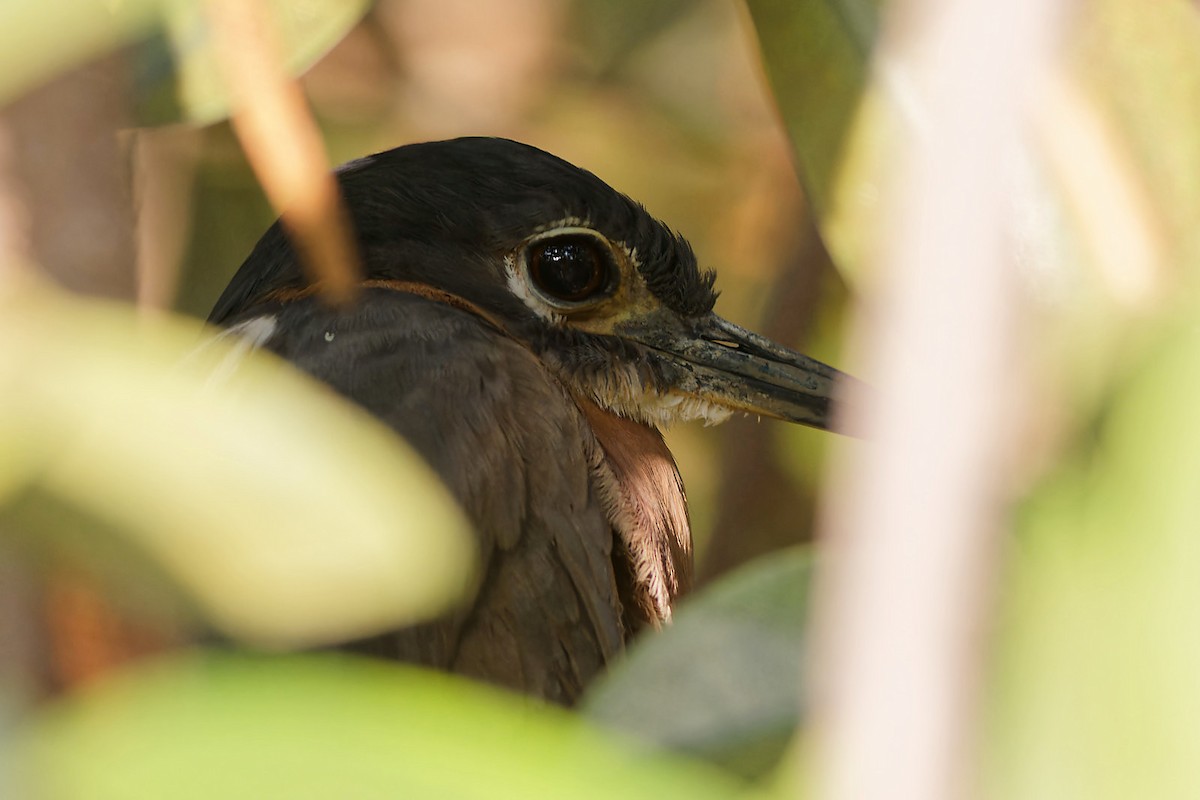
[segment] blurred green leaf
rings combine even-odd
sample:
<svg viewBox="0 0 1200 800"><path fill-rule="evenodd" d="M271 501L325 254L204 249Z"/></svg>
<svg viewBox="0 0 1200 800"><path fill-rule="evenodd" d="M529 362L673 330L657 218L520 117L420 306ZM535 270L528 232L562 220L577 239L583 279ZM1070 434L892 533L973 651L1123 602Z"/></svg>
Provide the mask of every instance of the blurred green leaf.
<svg viewBox="0 0 1200 800"><path fill-rule="evenodd" d="M660 633L642 637L618 666L595 685L585 698L584 712L599 723L665 748L703 757L747 776L762 775L776 764L798 723L803 637L812 560L808 548L794 548L753 561L688 600L675 612L673 623Z"/></svg>
<svg viewBox="0 0 1200 800"><path fill-rule="evenodd" d="M808 197L823 220L830 212L844 150L867 81L869 61L878 27L878 0L747 0L777 104L796 151L799 172Z"/></svg>
<svg viewBox="0 0 1200 800"><path fill-rule="evenodd" d="M230 99L225 80L218 63L211 28L205 15L202 0L162 0L165 16L165 49L170 55L169 62L161 59L162 43L151 42L141 53L143 67L139 89L139 111L143 120L150 123L170 122L182 118L194 123L209 124L230 115ZM307 0L303 3L270 0L269 7L286 69L292 74L300 74L345 36L371 5L370 0Z"/></svg>
<svg viewBox="0 0 1200 800"><path fill-rule="evenodd" d="M116 0L112 3L93 0L4 0L0 5L0 108L57 73L104 54L125 43L148 36L159 18L160 0Z"/></svg>
<svg viewBox="0 0 1200 800"><path fill-rule="evenodd" d="M1188 320L1171 334L1115 395L1093 450L1081 456L1027 508L1007 594L992 718L989 782L990 796L1032 798L1187 798L1200 796L1196 756L1200 749L1200 627L1196 622L1200 601L1200 425L1194 402L1200 391L1200 327Z"/></svg>
<svg viewBox="0 0 1200 800"><path fill-rule="evenodd" d="M575 17L574 36L586 44L584 51L595 63L597 71L603 75L619 69L629 61L629 57L636 49L657 36L697 6L696 0L660 0L648 3L641 0L576 3L573 9Z"/></svg>
<svg viewBox="0 0 1200 800"><path fill-rule="evenodd" d="M473 540L464 517L427 465L389 430L286 365L230 337L198 347L198 326L171 321L139 319L117 306L71 299L47 289L21 286L0 299L0 486L10 494L27 482L121 530L188 591L219 629L263 646L295 646L348 638L428 617L461 595L471 581Z"/></svg>
<svg viewBox="0 0 1200 800"><path fill-rule="evenodd" d="M881 9L880 0L747 0L773 93L796 156L796 167L823 240L841 277L853 286L862 280L864 266L877 247L875 238L884 227L880 198L906 114L912 111L904 105L912 99L899 97L870 68L879 30Z"/></svg>
<svg viewBox="0 0 1200 800"><path fill-rule="evenodd" d="M255 659L208 655L132 671L43 713L20 742L14 758L32 795L47 800L135 800L237 798L497 798L723 798L735 796L741 787L712 768L661 755L650 756L591 728L575 715L449 676L406 667L328 656Z"/></svg>
<svg viewBox="0 0 1200 800"><path fill-rule="evenodd" d="M229 115L229 99L215 59L211 32L204 15L204 0L7 0L0 4L0 107L56 74L135 41L141 43L135 51L140 117L149 124L185 120L208 124ZM370 0L308 0L302 3L273 0L269 4L276 24L276 32L287 69L294 74L302 72L342 38L370 7Z"/></svg>

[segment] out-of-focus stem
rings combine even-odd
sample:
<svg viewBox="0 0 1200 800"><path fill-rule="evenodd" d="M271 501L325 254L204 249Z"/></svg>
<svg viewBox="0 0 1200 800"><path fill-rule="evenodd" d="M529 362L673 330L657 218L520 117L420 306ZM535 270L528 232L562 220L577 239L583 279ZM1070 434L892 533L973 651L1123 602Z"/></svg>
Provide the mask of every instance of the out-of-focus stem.
<svg viewBox="0 0 1200 800"><path fill-rule="evenodd" d="M876 291L855 332L872 395L847 404L857 416L848 427L866 432L866 444L848 444L825 505L821 530L826 550L816 598L812 757L814 796L826 800L944 800L970 791L978 687L1003 521L1005 449L1014 427L1018 317L1016 277L1008 250L1006 165L1019 155L1034 78L1045 61L1056 3L1037 0L994 3L977 0L902 0L891 6L874 79L892 93L902 130L884 187L891 230L886 232L875 265Z"/></svg>
<svg viewBox="0 0 1200 800"><path fill-rule="evenodd" d="M259 0L207 0L205 7L214 32L220 62L233 102L232 122L248 158L267 195L296 240L302 259L327 296L336 303L350 300L359 281L360 267L346 212L330 170L319 131L297 83L286 74L268 8Z"/></svg>

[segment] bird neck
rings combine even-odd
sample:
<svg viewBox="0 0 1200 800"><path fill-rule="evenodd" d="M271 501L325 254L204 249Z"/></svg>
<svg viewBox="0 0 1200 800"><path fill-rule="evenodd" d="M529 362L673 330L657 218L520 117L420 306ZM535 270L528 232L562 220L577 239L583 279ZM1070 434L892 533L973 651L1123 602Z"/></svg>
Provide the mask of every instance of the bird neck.
<svg viewBox="0 0 1200 800"><path fill-rule="evenodd" d="M617 415L577 395L575 400L586 418L600 448L590 459L609 521L617 535L620 557L626 559L629 573L628 586L620 586L627 618L633 616L633 622L656 627L669 620L674 599L689 588L692 575L692 541L684 486L673 458L657 428Z"/></svg>

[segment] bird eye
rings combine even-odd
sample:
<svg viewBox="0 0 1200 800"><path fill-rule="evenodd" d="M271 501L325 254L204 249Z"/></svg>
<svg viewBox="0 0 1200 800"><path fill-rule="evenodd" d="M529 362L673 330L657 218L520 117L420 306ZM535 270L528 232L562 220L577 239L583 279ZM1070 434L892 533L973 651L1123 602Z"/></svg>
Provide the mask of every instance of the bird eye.
<svg viewBox="0 0 1200 800"><path fill-rule="evenodd" d="M612 267L611 256L592 235L563 235L531 243L526 255L527 269L532 282L547 299L570 303L579 303L589 299L609 288Z"/></svg>

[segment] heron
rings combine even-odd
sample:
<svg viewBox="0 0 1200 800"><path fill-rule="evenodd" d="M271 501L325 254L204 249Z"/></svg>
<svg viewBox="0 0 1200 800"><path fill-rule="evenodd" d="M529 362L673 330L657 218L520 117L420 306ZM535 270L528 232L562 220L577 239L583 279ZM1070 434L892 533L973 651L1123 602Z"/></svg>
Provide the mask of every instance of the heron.
<svg viewBox="0 0 1200 800"><path fill-rule="evenodd" d="M326 303L302 271L301 258L280 221L264 233L218 300L208 319L287 359L384 422L410 443L444 481L474 524L484 569L472 599L440 619L346 644L350 650L454 672L569 706L639 632L661 627L692 580L692 541L684 485L659 429L680 421L720 422L737 411L828 429L841 372L716 316L713 272L700 269L689 242L588 171L532 146L497 138L473 137L408 145L350 162L336 172L362 260L363 278L355 301L344 308Z"/></svg>

